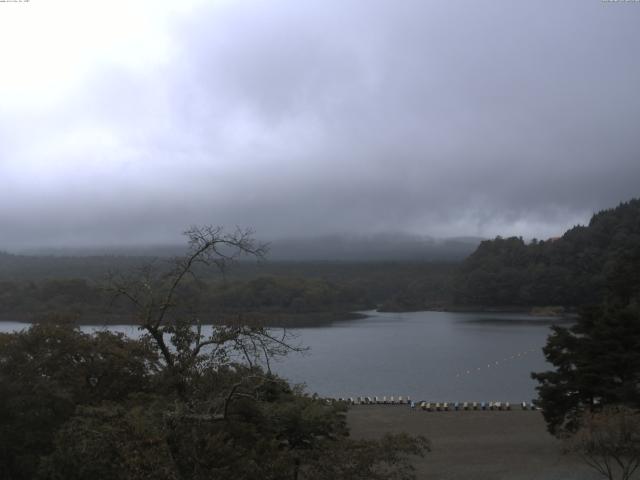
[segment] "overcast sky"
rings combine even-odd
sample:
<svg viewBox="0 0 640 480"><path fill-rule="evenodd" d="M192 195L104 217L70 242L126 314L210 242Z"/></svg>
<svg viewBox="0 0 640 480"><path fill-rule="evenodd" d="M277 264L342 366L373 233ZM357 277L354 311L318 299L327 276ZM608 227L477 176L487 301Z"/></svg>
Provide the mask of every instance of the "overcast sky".
<svg viewBox="0 0 640 480"><path fill-rule="evenodd" d="M31 0L27 3L0 3L0 249L33 246L173 242L191 223L253 226L259 238L345 233L404 232L437 237L515 235L546 238L584 221L594 212L640 195L640 3L600 1L422 0L102 1Z"/></svg>

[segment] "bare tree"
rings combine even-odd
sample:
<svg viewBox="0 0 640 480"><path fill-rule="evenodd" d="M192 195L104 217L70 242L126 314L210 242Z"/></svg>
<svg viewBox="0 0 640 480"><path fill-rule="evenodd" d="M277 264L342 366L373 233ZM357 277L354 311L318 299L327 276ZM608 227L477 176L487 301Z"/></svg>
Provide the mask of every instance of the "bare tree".
<svg viewBox="0 0 640 480"><path fill-rule="evenodd" d="M190 376L205 368L215 368L240 359L251 369L260 366L270 372L269 358L302 348L292 344L291 337L286 330L274 331L240 317L232 321L227 320L223 325L209 322L211 330L208 334L203 333L202 314L197 308L185 305L179 294L180 289L188 280L197 278L202 269L212 268L223 274L231 263L244 255L262 260L267 250L267 245L256 243L251 230L236 229L233 233L226 233L221 227L214 226L192 227L184 233L188 241L188 250L185 255L172 259L168 264L148 263L132 274L111 274L108 279L107 288L115 298L123 298L132 305L136 322L144 333L157 347L168 372L175 377L177 391L183 391ZM239 385L232 388L231 396L239 393ZM209 318L214 312L204 312Z"/></svg>
<svg viewBox="0 0 640 480"><path fill-rule="evenodd" d="M630 480L640 465L640 413L627 407L619 406L615 407L607 407L600 412L590 414L584 418L582 427L571 437L567 441L568 450L578 454L586 464L610 480L618 479L625 480Z"/></svg>

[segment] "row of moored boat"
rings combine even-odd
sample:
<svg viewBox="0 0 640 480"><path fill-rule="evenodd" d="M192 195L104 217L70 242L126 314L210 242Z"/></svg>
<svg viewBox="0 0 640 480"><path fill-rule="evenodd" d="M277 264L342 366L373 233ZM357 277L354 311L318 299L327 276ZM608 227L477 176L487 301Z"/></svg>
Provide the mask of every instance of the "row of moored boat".
<svg viewBox="0 0 640 480"><path fill-rule="evenodd" d="M362 397L355 397L332 399L330 401L346 402L352 405L407 405L414 409L418 409L426 411L454 411L511 410L517 408L524 410L535 410L538 408L532 403L523 401L516 406L508 402L493 401L489 402L433 402L423 401L413 402L409 396L405 397L401 396L396 397L392 396L388 397L384 396Z"/></svg>

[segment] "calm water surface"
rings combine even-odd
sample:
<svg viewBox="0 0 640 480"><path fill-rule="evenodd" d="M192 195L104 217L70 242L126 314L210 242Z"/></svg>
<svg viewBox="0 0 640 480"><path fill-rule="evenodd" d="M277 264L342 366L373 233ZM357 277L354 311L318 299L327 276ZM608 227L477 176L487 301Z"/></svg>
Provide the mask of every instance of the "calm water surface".
<svg viewBox="0 0 640 480"><path fill-rule="evenodd" d="M326 396L344 397L365 395L372 396L409 395L414 399L426 399L436 401L528 401L535 397L535 383L530 377L530 372L548 369L541 350L549 333L549 326L553 319L510 314L431 312L394 313L367 312L368 318L338 322L329 325L292 330L298 342L309 347L308 353L291 355L273 364L273 369L295 383L306 383L308 390ZM0 331L25 329L25 323L1 322ZM133 336L138 334L136 327L124 326L108 327ZM98 327L82 327L86 330L94 330Z"/></svg>
<svg viewBox="0 0 640 480"><path fill-rule="evenodd" d="M438 401L492 400L515 401L530 400L535 397L535 383L530 377L530 372L549 369L541 350L546 341L552 319L533 318L525 315L435 312L389 313L368 312L371 316L365 319L342 322L326 327L300 329L296 332L302 343L310 347L309 355L288 357L274 368L284 376L295 382L305 382L310 391L329 396L392 395L410 395L414 399L426 399Z"/></svg>

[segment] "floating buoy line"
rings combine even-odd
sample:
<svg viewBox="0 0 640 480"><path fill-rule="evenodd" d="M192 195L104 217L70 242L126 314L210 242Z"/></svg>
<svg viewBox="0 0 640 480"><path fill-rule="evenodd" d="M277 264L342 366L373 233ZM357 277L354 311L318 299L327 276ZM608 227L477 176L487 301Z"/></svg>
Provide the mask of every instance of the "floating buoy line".
<svg viewBox="0 0 640 480"><path fill-rule="evenodd" d="M487 363L485 368L484 364L473 368L469 368L460 372L456 373L455 377L460 378L474 373L493 368L494 369L499 368L506 364L508 365L511 361L516 360L523 358L527 355L536 351L536 348L515 353L512 355L505 357L501 360L494 360Z"/></svg>
<svg viewBox="0 0 640 480"><path fill-rule="evenodd" d="M408 396L405 397L401 396L358 396L360 397L336 398L326 398L325 401L330 404L336 402L343 402L352 405L409 405L412 409L430 412L463 411L470 411L474 410L479 411L505 411L517 409L524 410L539 410L533 403L524 401L519 403L513 404L509 402L496 401L464 402L433 402L422 400L415 402ZM458 372L455 377L460 378L490 369L496 369L508 364L513 361L523 358L529 354L536 352L536 348L514 353L499 360L494 360L487 363L485 368L484 364Z"/></svg>

